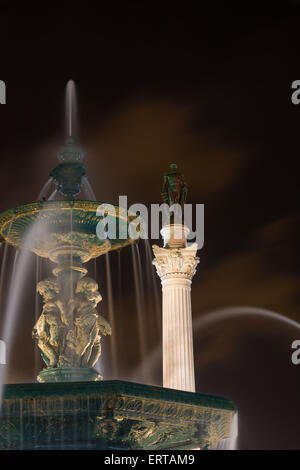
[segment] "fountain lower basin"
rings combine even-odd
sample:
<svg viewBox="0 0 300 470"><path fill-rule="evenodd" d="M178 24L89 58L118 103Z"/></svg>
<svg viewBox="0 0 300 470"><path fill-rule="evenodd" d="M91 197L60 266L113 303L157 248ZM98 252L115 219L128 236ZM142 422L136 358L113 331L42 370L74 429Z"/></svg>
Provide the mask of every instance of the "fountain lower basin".
<svg viewBox="0 0 300 470"><path fill-rule="evenodd" d="M122 381L103 381L99 382L24 384L7 385L5 389L0 422L0 449L138 449L155 450L207 448L222 439L229 438L233 419L237 409L232 401L223 398Z"/></svg>

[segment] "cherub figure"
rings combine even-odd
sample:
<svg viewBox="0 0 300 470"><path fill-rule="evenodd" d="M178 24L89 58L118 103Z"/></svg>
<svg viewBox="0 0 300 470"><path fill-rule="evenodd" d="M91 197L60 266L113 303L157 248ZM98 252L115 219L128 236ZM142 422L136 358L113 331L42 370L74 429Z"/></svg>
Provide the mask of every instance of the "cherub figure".
<svg viewBox="0 0 300 470"><path fill-rule="evenodd" d="M65 339L65 347L59 360L59 367L92 367L97 361L101 353L100 334L106 335L111 334L111 328L106 319L97 312L96 307L102 298L98 290L98 284L92 279L88 277L84 277L78 281L75 289L75 293L73 298L69 300L68 307L73 313L73 327L70 328Z"/></svg>

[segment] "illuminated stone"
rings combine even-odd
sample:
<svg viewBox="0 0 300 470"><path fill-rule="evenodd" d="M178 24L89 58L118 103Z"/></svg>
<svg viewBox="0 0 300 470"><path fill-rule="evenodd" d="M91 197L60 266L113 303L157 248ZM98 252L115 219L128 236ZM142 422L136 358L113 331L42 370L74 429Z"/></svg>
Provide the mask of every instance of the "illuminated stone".
<svg viewBox="0 0 300 470"><path fill-rule="evenodd" d="M164 237L164 249L154 245L153 250L155 257L153 262L161 279L163 301L162 312L163 334L163 383L164 387L195 392L195 386L192 321L191 296L191 283L200 259L196 257L197 247L196 243L186 248L186 238L188 231L186 227L177 225L173 226L168 225L160 231Z"/></svg>

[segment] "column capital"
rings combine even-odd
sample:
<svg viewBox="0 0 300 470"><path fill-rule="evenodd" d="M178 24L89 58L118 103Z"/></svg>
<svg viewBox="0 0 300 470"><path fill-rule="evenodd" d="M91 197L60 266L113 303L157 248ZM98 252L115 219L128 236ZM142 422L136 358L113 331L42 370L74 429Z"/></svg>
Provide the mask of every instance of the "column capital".
<svg viewBox="0 0 300 470"><path fill-rule="evenodd" d="M191 280L196 272L196 268L200 260L196 255L198 247L196 243L184 248L162 248L156 245L153 245L153 252L155 256L153 263L162 281L167 279L182 278Z"/></svg>

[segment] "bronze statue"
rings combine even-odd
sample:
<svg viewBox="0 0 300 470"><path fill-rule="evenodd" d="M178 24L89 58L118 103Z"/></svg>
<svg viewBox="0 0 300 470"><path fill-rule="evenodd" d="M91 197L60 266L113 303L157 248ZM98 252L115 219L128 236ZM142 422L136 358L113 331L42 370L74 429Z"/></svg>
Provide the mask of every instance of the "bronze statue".
<svg viewBox="0 0 300 470"><path fill-rule="evenodd" d="M164 182L162 191L161 195L164 202L170 206L174 204L179 204L183 210L186 199L187 191L187 186L185 182L184 177L181 173L177 172L178 168L176 164L170 164L170 172L164 176Z"/></svg>

